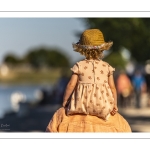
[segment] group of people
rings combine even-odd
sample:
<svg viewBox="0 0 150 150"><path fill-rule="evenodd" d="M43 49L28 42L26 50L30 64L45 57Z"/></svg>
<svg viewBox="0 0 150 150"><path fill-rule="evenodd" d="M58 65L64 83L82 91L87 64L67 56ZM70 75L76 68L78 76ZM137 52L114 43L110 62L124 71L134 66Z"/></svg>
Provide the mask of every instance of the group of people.
<svg viewBox="0 0 150 150"><path fill-rule="evenodd" d="M84 59L75 63L71 69L72 71L72 75L66 87L63 97L63 101L62 106L56 111L48 124L46 128L46 132L131 132L131 128L127 121L118 111L117 93L115 85L114 78L113 74L116 69L106 62L102 60L103 56L103 50L109 50L113 44L113 41L105 42L103 34L99 29L86 29L82 34L78 43L73 44L74 51L78 52L86 57Z"/></svg>
<svg viewBox="0 0 150 150"><path fill-rule="evenodd" d="M136 69L133 74L132 76L128 76L126 72L121 70L116 80L116 85L118 96L118 105L122 108L130 107L141 108L142 106L142 101L143 95L146 95L147 93L147 100L145 106L147 105L148 107L148 95L147 84L146 79L144 75L140 69Z"/></svg>

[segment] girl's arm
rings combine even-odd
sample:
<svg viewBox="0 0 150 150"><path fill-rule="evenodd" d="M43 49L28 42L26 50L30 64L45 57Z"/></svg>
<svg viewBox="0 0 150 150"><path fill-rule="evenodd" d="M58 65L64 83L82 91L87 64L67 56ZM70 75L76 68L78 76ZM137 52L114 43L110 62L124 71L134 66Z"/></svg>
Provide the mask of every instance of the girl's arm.
<svg viewBox="0 0 150 150"><path fill-rule="evenodd" d="M72 74L71 78L67 85L64 95L63 100L63 106L64 108L67 102L75 87L77 83L78 79L78 75L76 74Z"/></svg>
<svg viewBox="0 0 150 150"><path fill-rule="evenodd" d="M112 112L110 113L113 115L118 111L117 102L117 94L116 87L115 87L113 75L110 75L108 78L108 83L111 89L114 99L114 108Z"/></svg>

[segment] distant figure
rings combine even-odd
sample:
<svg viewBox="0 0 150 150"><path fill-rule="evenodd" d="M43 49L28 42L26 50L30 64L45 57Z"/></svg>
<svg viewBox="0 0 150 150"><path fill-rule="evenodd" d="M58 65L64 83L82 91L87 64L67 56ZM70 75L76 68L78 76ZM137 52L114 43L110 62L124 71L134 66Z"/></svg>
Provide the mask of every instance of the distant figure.
<svg viewBox="0 0 150 150"><path fill-rule="evenodd" d="M132 82L134 89L136 101L136 107L138 108L142 107L140 105L142 93L143 93L144 91L145 93L147 88L145 79L140 70L136 70L132 78Z"/></svg>
<svg viewBox="0 0 150 150"><path fill-rule="evenodd" d="M148 106L150 106L150 60L148 60L146 61L145 70L146 73L145 76L147 86L147 90L148 102Z"/></svg>
<svg viewBox="0 0 150 150"><path fill-rule="evenodd" d="M67 85L69 80L66 74L65 76L64 73L59 79L57 82L56 86L55 87L55 96L54 94L55 98L55 103L60 104L64 103L63 102L63 96Z"/></svg>
<svg viewBox="0 0 150 150"><path fill-rule="evenodd" d="M133 89L132 84L130 80L130 79L125 72L126 71L121 71L118 77L116 82L117 86L117 90L119 102L118 102L120 106L120 107L125 108L123 107L131 106L131 97Z"/></svg>
<svg viewBox="0 0 150 150"><path fill-rule="evenodd" d="M57 81L54 85L51 91L51 92L50 96L49 96L51 100L51 104L57 104L61 105L63 102L63 96L67 85L69 80L68 71L68 69L65 69L63 68L60 73L61 74Z"/></svg>

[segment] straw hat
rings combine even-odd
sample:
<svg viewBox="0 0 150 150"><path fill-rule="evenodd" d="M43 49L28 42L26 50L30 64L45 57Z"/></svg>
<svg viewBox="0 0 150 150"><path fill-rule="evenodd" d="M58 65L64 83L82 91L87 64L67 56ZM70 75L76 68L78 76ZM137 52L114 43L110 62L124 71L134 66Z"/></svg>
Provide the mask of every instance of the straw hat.
<svg viewBox="0 0 150 150"><path fill-rule="evenodd" d="M112 45L113 45L113 42L109 41L111 42L105 42L103 34L99 29L88 29L84 31L81 36L79 42L78 42L74 44L74 43L72 44L75 51L82 53L84 52L82 51L89 50L98 50L102 51L105 50L109 50Z"/></svg>

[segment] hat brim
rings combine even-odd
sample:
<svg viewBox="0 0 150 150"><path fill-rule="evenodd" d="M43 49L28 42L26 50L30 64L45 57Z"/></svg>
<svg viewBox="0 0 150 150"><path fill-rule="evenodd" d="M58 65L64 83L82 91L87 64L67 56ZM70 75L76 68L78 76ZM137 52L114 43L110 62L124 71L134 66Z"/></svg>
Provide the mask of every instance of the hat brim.
<svg viewBox="0 0 150 150"><path fill-rule="evenodd" d="M109 50L113 44L113 43L111 40L110 42L106 42L100 45L92 46L94 45L82 45L78 42L79 43L74 43L72 44L74 51L88 50L101 50L99 51L105 50Z"/></svg>

